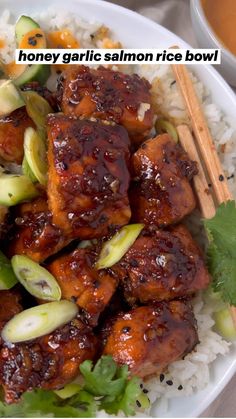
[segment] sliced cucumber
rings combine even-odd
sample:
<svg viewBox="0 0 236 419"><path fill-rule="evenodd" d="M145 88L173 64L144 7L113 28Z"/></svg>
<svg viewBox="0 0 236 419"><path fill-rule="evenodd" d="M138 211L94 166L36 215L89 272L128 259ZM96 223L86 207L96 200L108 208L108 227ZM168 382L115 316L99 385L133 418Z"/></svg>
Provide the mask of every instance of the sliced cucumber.
<svg viewBox="0 0 236 419"><path fill-rule="evenodd" d="M60 300L62 301L52 302L33 307L23 311L13 317L4 327L1 335L4 341L12 343L22 342L34 339L53 332L53 331L69 322L77 315L78 309L77 305L67 300Z"/></svg>
<svg viewBox="0 0 236 419"><path fill-rule="evenodd" d="M38 81L42 85L44 85L48 78L50 74L50 66L41 64L35 64L31 65L28 65L26 69L13 81L17 86L21 86L32 81ZM16 24L15 30L15 34L17 42L18 47L24 36L29 32L40 27L37 22L36 22L31 18L27 16L22 15L19 19ZM46 48L46 42L45 45Z"/></svg>
<svg viewBox="0 0 236 419"><path fill-rule="evenodd" d="M30 168L28 163L25 157L26 156L24 156L22 164L22 170L23 174L29 178L33 183L37 182L37 179Z"/></svg>
<svg viewBox="0 0 236 419"><path fill-rule="evenodd" d="M38 23L28 16L23 15L17 20L15 28L15 35L17 43L18 46L19 44L26 33L30 32L32 30L40 27Z"/></svg>
<svg viewBox="0 0 236 419"><path fill-rule="evenodd" d="M112 266L119 261L133 244L137 238L144 227L144 224L131 224L123 227L109 240L105 242L103 246L98 260L95 266L97 270L98 269L102 269L107 268Z"/></svg>
<svg viewBox="0 0 236 419"><path fill-rule="evenodd" d="M30 200L34 198L38 195L38 191L30 180L26 176L22 175L4 174L0 174L0 205L13 206L18 204L24 201Z"/></svg>
<svg viewBox="0 0 236 419"><path fill-rule="evenodd" d="M47 165L47 161L46 148L44 142L41 137L32 127L28 127L25 131L24 136L24 154L27 162L33 174L39 182L40 184L45 185L47 184L47 172L48 168Z"/></svg>
<svg viewBox="0 0 236 419"><path fill-rule="evenodd" d="M61 289L53 275L44 268L26 256L22 255L14 255L11 261L13 270L15 274L19 281L29 293L37 298L49 301L59 301L61 298Z"/></svg>
<svg viewBox="0 0 236 419"><path fill-rule="evenodd" d="M0 116L4 116L9 114L15 110L21 107L25 106L25 103L20 93L20 92L11 80L0 80Z"/></svg>
<svg viewBox="0 0 236 419"><path fill-rule="evenodd" d="M11 265L11 263L5 255L0 251L0 290L6 290L11 288L18 282Z"/></svg>
<svg viewBox="0 0 236 419"><path fill-rule="evenodd" d="M39 64L35 64L31 65L28 65L26 69L20 76L15 79L14 80L15 85L20 87L27 83L34 81L38 81L41 85L44 85L49 77L50 73L50 67L49 65Z"/></svg>

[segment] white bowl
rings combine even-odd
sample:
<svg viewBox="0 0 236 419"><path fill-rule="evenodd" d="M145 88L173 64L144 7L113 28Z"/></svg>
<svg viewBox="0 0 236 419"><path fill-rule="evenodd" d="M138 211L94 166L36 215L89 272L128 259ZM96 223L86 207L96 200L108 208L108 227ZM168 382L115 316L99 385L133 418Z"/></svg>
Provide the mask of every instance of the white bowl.
<svg viewBox="0 0 236 419"><path fill-rule="evenodd" d="M60 9L68 11L89 21L93 20L101 22L113 29L116 38L120 40L124 46L132 48L166 48L172 45L178 45L184 48L192 48L180 38L163 27L148 19L136 13L122 7L100 0L50 0L41 0L37 2L30 0L22 0L17 2L14 0L0 0L0 14L5 9L9 9L15 18L22 14L29 14L46 10L49 7L54 7L56 11ZM188 397L173 398L170 402L169 408L167 413L160 412L158 402L152 409L152 416L159 417L179 418L182 417L196 417L200 415L220 393L232 377L236 372L236 344L233 344L229 353L225 357L220 356L211 364L210 381L207 387L193 395ZM206 85L211 93L213 102L217 104L230 119L236 129L236 97L234 93L228 85L214 68L208 65L191 65L191 68L202 82Z"/></svg>
<svg viewBox="0 0 236 419"><path fill-rule="evenodd" d="M221 64L216 66L216 68L228 82L231 86L236 86L236 57L227 49L224 46L221 42L217 37L206 18L201 4L201 0L191 0L190 5L191 11L191 15L192 23L195 35L198 43L201 48L221 48ZM224 1L222 0L222 7L224 7Z"/></svg>

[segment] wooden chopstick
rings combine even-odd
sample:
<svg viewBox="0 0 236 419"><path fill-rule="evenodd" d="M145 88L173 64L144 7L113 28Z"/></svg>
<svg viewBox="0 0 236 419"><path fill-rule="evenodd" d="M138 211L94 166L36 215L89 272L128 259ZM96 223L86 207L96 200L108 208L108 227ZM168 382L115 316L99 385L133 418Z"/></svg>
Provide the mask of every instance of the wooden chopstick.
<svg viewBox="0 0 236 419"><path fill-rule="evenodd" d="M180 125L176 128L178 133L180 142L182 146L188 154L191 160L197 161L198 165L198 174L194 177L193 182L195 191L198 198L200 209L202 214L204 218L209 219L214 216L216 211L216 207L213 199L210 193L206 192L206 188L208 188L207 180L204 171L203 167L196 148L192 134L187 125ZM236 328L236 307L231 306L230 309L231 316Z"/></svg>
<svg viewBox="0 0 236 419"><path fill-rule="evenodd" d="M204 162L218 203L221 203L233 199L228 187L226 178L214 143L207 125L205 119L200 103L195 92L194 87L186 67L181 64L173 64L172 67L181 92L185 102L191 121L191 123L195 137L197 143Z"/></svg>
<svg viewBox="0 0 236 419"><path fill-rule="evenodd" d="M183 148L189 156L191 160L196 161L198 165L198 175L193 177L193 182L195 191L198 198L200 210L204 218L212 218L215 214L215 205L208 184L201 162L191 133L187 125L180 125L176 128L178 133L180 142Z"/></svg>
<svg viewBox="0 0 236 419"><path fill-rule="evenodd" d="M209 130L199 101L195 92L194 87L186 67L180 64L179 65L173 64L172 67L181 92L188 110L196 141L210 179L217 203L219 204L233 199L232 195L229 189L227 179L224 174L218 154ZM190 158L198 162L199 170L199 174L195 178L194 185L196 193L198 197L200 207L202 214L205 218L211 218L214 216L216 208L213 199L208 197L206 199L206 189L205 189L207 182L198 152L192 135L188 127L179 126L177 130L179 134L181 143L188 154L189 154ZM230 308L232 319L236 328L236 307L232 306ZM205 204L204 202L203 195L205 198Z"/></svg>

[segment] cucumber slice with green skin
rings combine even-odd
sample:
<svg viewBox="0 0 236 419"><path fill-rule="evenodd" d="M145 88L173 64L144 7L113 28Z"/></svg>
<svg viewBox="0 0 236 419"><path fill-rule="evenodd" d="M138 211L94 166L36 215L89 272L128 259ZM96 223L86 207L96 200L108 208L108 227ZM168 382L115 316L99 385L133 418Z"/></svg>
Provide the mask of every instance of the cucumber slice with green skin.
<svg viewBox="0 0 236 419"><path fill-rule="evenodd" d="M144 227L144 224L131 224L123 227L109 240L105 242L103 246L98 260L95 266L97 270L107 268L112 266L120 260L133 244L137 238Z"/></svg>
<svg viewBox="0 0 236 419"><path fill-rule="evenodd" d="M48 271L37 263L32 260L26 256L22 255L14 255L11 260L13 270L16 276L19 281L30 294L37 298L42 299L48 301L59 301L61 298L61 289L53 275Z"/></svg>
<svg viewBox="0 0 236 419"><path fill-rule="evenodd" d="M32 127L28 127L25 131L24 136L24 152L25 158L33 174L39 182L40 184L45 185L47 184L47 172L48 168L47 165L47 161L46 148L43 140L39 134Z"/></svg>
<svg viewBox="0 0 236 419"><path fill-rule="evenodd" d="M4 116L9 114L13 112L15 110L26 105L22 97L20 92L11 80L0 80L0 116Z"/></svg>
<svg viewBox="0 0 236 419"><path fill-rule="evenodd" d="M2 174L0 176L0 205L4 205L8 207L13 206L25 201L30 200L38 196L38 191L30 180L24 175Z"/></svg>
<svg viewBox="0 0 236 419"><path fill-rule="evenodd" d="M50 74L50 66L41 64L34 64L32 65L28 65L21 75L15 79L14 78L14 82L18 87L22 86L27 83L33 81L38 81L42 85L44 85L48 78ZM18 46L25 35L29 32L40 27L37 22L36 22L31 18L27 16L22 15L17 22L15 28L15 34Z"/></svg>
<svg viewBox="0 0 236 419"><path fill-rule="evenodd" d="M33 307L23 311L14 316L4 327L1 334L4 341L14 343L28 341L48 334L71 321L78 314L78 308L76 304L66 300L62 300L57 302L52 302Z"/></svg>
<svg viewBox="0 0 236 419"><path fill-rule="evenodd" d="M213 316L215 321L215 327L218 332L225 338L229 340L235 340L236 338L236 329L230 312L228 308L225 308L221 310L216 312Z"/></svg>
<svg viewBox="0 0 236 419"><path fill-rule="evenodd" d="M41 85L45 84L50 75L50 67L49 65L41 64L35 64L27 66L26 70L18 77L14 80L15 85L19 87L23 86L23 85L32 81L38 81Z"/></svg>
<svg viewBox="0 0 236 419"><path fill-rule="evenodd" d="M31 169L30 168L28 163L25 157L23 159L22 166L22 170L23 174L29 178L33 183L37 182L37 178L34 175Z"/></svg>
<svg viewBox="0 0 236 419"><path fill-rule="evenodd" d="M38 23L28 16L22 15L17 21L15 27L15 35L17 43L18 46L20 42L24 36L26 34L32 30L40 27Z"/></svg>
<svg viewBox="0 0 236 419"><path fill-rule="evenodd" d="M11 263L5 255L0 251L0 290L6 290L11 288L18 282L17 278L14 273Z"/></svg>

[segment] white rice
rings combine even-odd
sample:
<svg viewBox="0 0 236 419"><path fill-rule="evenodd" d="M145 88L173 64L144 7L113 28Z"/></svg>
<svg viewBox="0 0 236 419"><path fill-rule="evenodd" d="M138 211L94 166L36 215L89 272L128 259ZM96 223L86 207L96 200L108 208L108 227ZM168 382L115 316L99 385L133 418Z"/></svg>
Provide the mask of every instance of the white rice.
<svg viewBox="0 0 236 419"><path fill-rule="evenodd" d="M196 347L193 352L187 355L185 359L172 363L165 374L162 383L159 376L149 380L144 384L152 404L157 400L160 408L164 411L168 409L168 398L185 396L202 389L209 383L209 373L211 364L218 356L227 354L230 348L230 344L212 330L214 323L212 315L216 309L214 301L206 300L199 294L193 301L194 312L198 323L198 331L200 343ZM198 96L202 103L205 115L220 156L223 166L228 177L232 176L229 183L232 190L236 195L236 179L231 175L235 175L236 157L236 133L227 117L223 115L220 109L212 103L210 95L206 88L193 74L193 80ZM178 92L170 66L160 65L155 66L141 65L131 69L147 79L155 86L153 95L155 100L157 115L166 117L177 123L182 122L189 122L183 101ZM95 33L102 24L93 21L86 22L65 11L56 12L50 9L34 17L46 31L69 28L80 43L81 47L93 47L100 46L100 41L95 41L91 35ZM0 50L0 59L9 63L14 57L15 44L14 35L14 24L9 23L10 17L9 11L6 10L0 17L0 38L5 40L5 47ZM186 221L194 235L203 246L204 243L204 234L203 229L199 222L199 215L197 212ZM97 416L104 417L109 416L104 412L99 412ZM149 412L142 413L138 411L138 416L146 416ZM124 65L125 72L130 71L131 67ZM48 85L55 86L54 80L52 78ZM174 383L169 386L166 381Z"/></svg>

